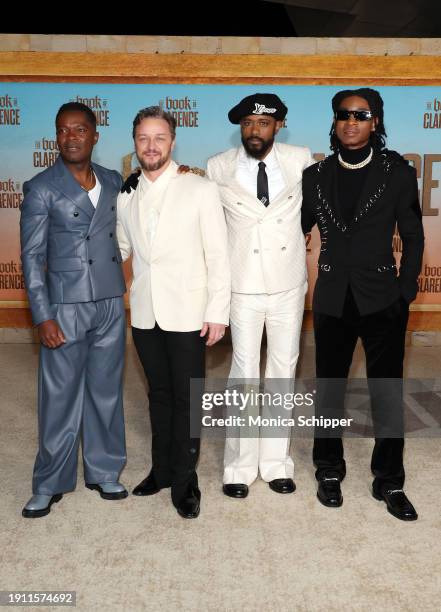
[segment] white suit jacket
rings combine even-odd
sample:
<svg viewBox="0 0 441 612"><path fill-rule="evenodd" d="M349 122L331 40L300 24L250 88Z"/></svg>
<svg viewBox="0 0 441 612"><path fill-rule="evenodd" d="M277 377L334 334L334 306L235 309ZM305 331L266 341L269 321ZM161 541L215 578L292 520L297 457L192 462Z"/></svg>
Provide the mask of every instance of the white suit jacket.
<svg viewBox="0 0 441 612"><path fill-rule="evenodd" d="M307 280L305 239L301 229L302 175L304 169L315 162L309 149L275 142L273 147L287 187L266 207L252 194L245 190L235 178L239 149L235 148L214 156L208 160L207 175L218 184L226 216L228 231L232 280L232 291L240 293L276 293L302 286Z"/></svg>
<svg viewBox="0 0 441 612"><path fill-rule="evenodd" d="M177 165L173 162L173 175L167 187L157 227L150 250L141 222L143 211L138 198L139 190L132 190L130 194L123 193L118 196L117 225L117 237L123 261L132 254L133 281L130 290L131 323L135 328L152 329L156 322L165 331L193 331L201 329L203 322L210 322L228 324L231 287L226 224L217 186L205 178L192 174L177 174Z"/></svg>

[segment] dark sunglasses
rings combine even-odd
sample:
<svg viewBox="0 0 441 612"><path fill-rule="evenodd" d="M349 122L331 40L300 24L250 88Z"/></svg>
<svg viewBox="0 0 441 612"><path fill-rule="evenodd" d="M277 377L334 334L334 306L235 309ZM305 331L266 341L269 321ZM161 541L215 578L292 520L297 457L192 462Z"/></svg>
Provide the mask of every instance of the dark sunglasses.
<svg viewBox="0 0 441 612"><path fill-rule="evenodd" d="M367 110L352 110L340 109L335 112L335 119L339 121L349 121L351 114L356 121L368 121L373 119L373 115L371 111Z"/></svg>

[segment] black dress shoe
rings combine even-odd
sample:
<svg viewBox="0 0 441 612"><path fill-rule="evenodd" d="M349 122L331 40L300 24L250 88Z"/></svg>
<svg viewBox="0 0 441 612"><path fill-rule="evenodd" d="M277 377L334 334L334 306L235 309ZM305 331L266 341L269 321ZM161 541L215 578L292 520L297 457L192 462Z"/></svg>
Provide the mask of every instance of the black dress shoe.
<svg viewBox="0 0 441 612"><path fill-rule="evenodd" d="M200 506L201 492L197 486L191 486L188 490L186 494L176 506L178 514L184 518L188 519L192 519L197 518L200 512Z"/></svg>
<svg viewBox="0 0 441 612"><path fill-rule="evenodd" d="M51 509L52 504L57 503L63 498L63 494L56 494L51 497L47 506L43 508L36 510L27 509L25 506L22 511L22 516L26 518L37 518L45 516L49 514Z"/></svg>
<svg viewBox="0 0 441 612"><path fill-rule="evenodd" d="M157 484L152 470L147 477L142 481L133 489L132 494L136 496L147 496L152 495L157 493L162 489Z"/></svg>
<svg viewBox="0 0 441 612"><path fill-rule="evenodd" d="M317 492L317 496L320 502L324 505L328 507L340 507L343 503L343 499L340 486L340 480L336 477L331 478L323 478L319 480L318 488Z"/></svg>
<svg viewBox="0 0 441 612"><path fill-rule="evenodd" d="M104 491L100 485L98 484L85 483L86 488L93 490L97 490L102 498L106 500L118 500L122 499L127 498L128 494L127 490L118 491L112 492L108 492Z"/></svg>
<svg viewBox="0 0 441 612"><path fill-rule="evenodd" d="M291 478L277 478L279 479L274 479L268 483L271 490L275 491L275 492L283 494L292 493L296 490L296 486L294 482Z"/></svg>
<svg viewBox="0 0 441 612"><path fill-rule="evenodd" d="M400 520L409 521L417 520L418 515L414 507L401 489L387 490L382 493L373 489L372 493L374 498L386 502L388 512Z"/></svg>
<svg viewBox="0 0 441 612"><path fill-rule="evenodd" d="M239 483L235 484L223 484L223 493L229 497L238 498L243 498L247 497L249 490L248 485Z"/></svg>

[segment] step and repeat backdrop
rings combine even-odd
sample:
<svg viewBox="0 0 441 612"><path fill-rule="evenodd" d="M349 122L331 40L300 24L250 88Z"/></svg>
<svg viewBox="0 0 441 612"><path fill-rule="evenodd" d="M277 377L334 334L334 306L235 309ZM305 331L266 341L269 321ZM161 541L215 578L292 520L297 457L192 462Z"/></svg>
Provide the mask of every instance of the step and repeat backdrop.
<svg viewBox="0 0 441 612"><path fill-rule="evenodd" d="M0 90L0 307L26 307L26 297L21 269L19 235L20 204L23 198L22 183L53 164L58 154L56 142L54 121L57 110L66 101L78 101L89 105L96 114L100 139L94 150L94 161L127 176L137 164L131 134L133 118L139 109L152 105L158 105L173 113L177 121L177 143L173 157L177 162L205 168L208 156L240 145L240 129L227 121L228 110L245 96L260 91L275 92L289 108L284 128L279 132L278 141L309 147L317 159L329 154L329 132L332 120L331 97L343 86L295 85L285 86L93 84L57 83L1 83ZM441 88L426 86L410 87L387 86L378 88L385 102L385 122L388 146L406 156L417 169L426 240L423 268L419 280L419 294L415 303L417 309L439 310L441 306L441 221L439 213L441 205ZM306 305L311 303L312 288L315 282L319 243L318 233L314 230L307 239L309 279L310 286ZM401 238L396 233L393 243L396 259L401 258Z"/></svg>

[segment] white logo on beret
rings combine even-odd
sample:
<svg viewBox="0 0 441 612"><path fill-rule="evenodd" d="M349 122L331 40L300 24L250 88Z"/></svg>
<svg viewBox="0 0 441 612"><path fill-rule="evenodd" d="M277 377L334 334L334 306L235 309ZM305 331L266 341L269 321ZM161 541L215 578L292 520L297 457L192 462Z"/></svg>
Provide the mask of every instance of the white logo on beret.
<svg viewBox="0 0 441 612"><path fill-rule="evenodd" d="M268 108L263 104L261 104L255 103L255 110L252 111L252 114L265 114L263 113L271 114L277 112L277 108Z"/></svg>

